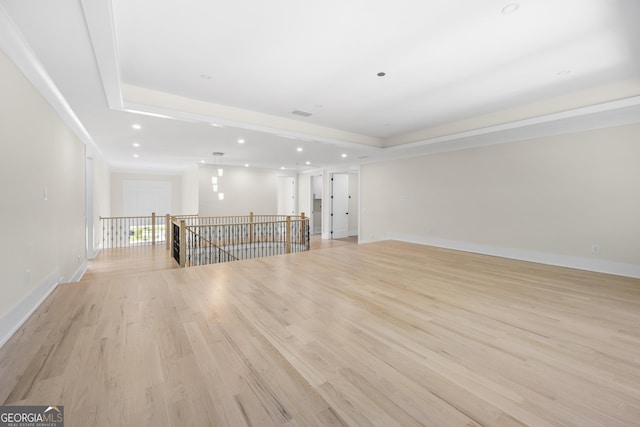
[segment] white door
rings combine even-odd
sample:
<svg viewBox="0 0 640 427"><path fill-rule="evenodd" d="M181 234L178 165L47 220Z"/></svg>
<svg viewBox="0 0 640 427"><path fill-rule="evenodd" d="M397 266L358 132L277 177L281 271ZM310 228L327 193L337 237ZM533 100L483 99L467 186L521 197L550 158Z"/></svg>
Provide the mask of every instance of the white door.
<svg viewBox="0 0 640 427"><path fill-rule="evenodd" d="M278 177L278 215L296 215L296 178L294 177L280 176L282 177Z"/></svg>
<svg viewBox="0 0 640 427"><path fill-rule="evenodd" d="M331 213L331 218L332 222L331 235L332 238L344 238L349 236L349 179L349 174L332 174Z"/></svg>

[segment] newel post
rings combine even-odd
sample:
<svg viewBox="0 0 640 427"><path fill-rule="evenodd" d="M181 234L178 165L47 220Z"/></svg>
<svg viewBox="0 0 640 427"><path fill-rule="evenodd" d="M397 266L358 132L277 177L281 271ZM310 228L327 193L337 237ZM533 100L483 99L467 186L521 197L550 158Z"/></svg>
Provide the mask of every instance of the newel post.
<svg viewBox="0 0 640 427"><path fill-rule="evenodd" d="M155 212L152 212L151 219L151 235L152 233L151 240L152 246L156 245L155 244L156 236L155 237L156 223L156 216Z"/></svg>
<svg viewBox="0 0 640 427"><path fill-rule="evenodd" d="M170 214L166 214L165 219L165 234L166 250L170 250L171 234L171 219Z"/></svg>
<svg viewBox="0 0 640 427"><path fill-rule="evenodd" d="M306 222L305 213L301 212L300 226L299 229L299 242L300 244L304 244L305 240L305 220Z"/></svg>
<svg viewBox="0 0 640 427"><path fill-rule="evenodd" d="M286 248L286 252L287 254L291 253L291 216L287 216L286 219L285 241Z"/></svg>

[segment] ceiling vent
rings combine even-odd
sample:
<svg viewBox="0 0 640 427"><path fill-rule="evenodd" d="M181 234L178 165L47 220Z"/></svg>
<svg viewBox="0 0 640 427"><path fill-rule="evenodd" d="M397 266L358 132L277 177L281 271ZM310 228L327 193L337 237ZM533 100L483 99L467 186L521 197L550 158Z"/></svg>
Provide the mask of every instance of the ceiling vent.
<svg viewBox="0 0 640 427"><path fill-rule="evenodd" d="M301 116L306 117L308 117L312 115L313 114L305 111L299 110L294 110L292 113L292 114Z"/></svg>

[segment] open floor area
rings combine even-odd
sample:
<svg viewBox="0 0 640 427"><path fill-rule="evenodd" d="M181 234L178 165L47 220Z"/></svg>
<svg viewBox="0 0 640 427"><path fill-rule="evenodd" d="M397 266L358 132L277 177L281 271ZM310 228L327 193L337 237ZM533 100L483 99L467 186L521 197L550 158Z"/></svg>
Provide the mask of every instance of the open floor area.
<svg viewBox="0 0 640 427"><path fill-rule="evenodd" d="M347 241L324 246L319 242L310 252L182 269L176 267L163 247L103 251L91 265L82 282L60 285L0 351L0 401L5 405L64 405L66 426L395 426L633 426L640 420L640 280L391 241L360 244Z"/></svg>

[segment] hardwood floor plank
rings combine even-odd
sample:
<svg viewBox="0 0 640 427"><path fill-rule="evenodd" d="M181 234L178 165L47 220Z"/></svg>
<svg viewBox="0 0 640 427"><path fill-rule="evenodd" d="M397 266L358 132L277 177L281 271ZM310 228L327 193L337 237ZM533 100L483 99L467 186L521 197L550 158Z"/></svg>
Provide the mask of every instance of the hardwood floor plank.
<svg viewBox="0 0 640 427"><path fill-rule="evenodd" d="M0 401L6 404L63 404L68 426L152 425L289 426L632 426L640 419L640 280L517 261L391 241L357 245L346 241L328 245L317 244L310 252L178 270L163 248L120 249L100 254L81 283L60 285L0 351Z"/></svg>

